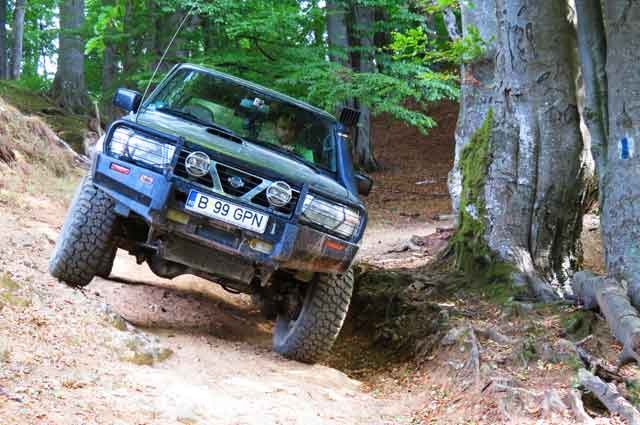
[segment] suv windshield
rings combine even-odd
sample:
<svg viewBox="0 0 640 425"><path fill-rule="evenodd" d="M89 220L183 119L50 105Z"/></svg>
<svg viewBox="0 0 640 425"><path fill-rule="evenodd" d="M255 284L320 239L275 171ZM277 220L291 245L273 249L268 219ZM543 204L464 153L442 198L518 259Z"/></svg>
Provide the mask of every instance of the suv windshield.
<svg viewBox="0 0 640 425"><path fill-rule="evenodd" d="M177 116L207 126L232 133L244 139L290 155L294 155L301 160L335 172L335 144L331 130L332 121L321 115L286 101L235 82L203 71L188 68L179 70L146 105L146 110L153 110Z"/></svg>

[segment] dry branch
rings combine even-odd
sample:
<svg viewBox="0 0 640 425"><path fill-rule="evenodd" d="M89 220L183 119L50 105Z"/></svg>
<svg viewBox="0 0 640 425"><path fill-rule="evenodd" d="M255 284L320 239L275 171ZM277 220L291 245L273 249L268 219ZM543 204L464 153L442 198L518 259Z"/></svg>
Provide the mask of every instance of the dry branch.
<svg viewBox="0 0 640 425"><path fill-rule="evenodd" d="M72 157L74 164L83 168L88 168L90 164L89 158L83 155L79 154L66 142L60 138L56 136L55 142L62 148Z"/></svg>
<svg viewBox="0 0 640 425"><path fill-rule="evenodd" d="M640 413L623 397L622 397L613 384L608 384L585 369L580 369L578 373L579 382L583 387L589 391L603 403L611 413L618 415L624 419L629 425L640 425Z"/></svg>
<svg viewBox="0 0 640 425"><path fill-rule="evenodd" d="M618 367L634 361L640 364L640 357L638 353L640 349L640 316L629 300L626 288L614 279L599 277L588 272L580 272L575 275L572 283L573 291L580 302L587 308L591 309L598 307L605 318L616 339L623 344L623 351L619 356Z"/></svg>

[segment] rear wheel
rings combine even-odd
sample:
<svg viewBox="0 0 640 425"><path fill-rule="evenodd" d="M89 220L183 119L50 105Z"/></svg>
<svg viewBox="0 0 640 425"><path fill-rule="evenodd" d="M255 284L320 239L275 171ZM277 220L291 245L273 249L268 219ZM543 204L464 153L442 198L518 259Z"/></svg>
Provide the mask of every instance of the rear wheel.
<svg viewBox="0 0 640 425"><path fill-rule="evenodd" d="M345 320L353 291L354 281L353 271L350 269L342 275L328 274L319 274L309 283L298 313L282 312L278 315L274 332L273 343L273 350L288 358L307 363L315 363L327 355L331 349L340 331Z"/></svg>
<svg viewBox="0 0 640 425"><path fill-rule="evenodd" d="M108 276L111 271L116 252L114 237L117 221L117 217L114 211L114 201L94 185L91 177L87 176L83 180L78 189L67 214L63 228L49 262L49 270L51 275L71 286L87 286L95 276Z"/></svg>

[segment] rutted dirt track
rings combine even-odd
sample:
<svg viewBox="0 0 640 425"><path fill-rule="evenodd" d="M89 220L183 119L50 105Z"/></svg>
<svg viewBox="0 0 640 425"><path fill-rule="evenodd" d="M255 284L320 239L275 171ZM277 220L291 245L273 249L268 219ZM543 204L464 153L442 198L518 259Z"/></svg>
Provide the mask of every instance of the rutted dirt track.
<svg viewBox="0 0 640 425"><path fill-rule="evenodd" d="M132 258L120 252L113 275L135 281L134 285L96 279L83 293L64 287L47 274L46 263L63 219L65 208L46 200L30 198L19 201L19 205L0 205L0 268L5 286L0 305L0 424L13 424L367 424L405 423L420 401L401 392L390 398L380 399L364 391L360 383L333 369L321 365L309 366L286 360L270 352L270 327L244 297L228 295L205 281L188 276L169 281L156 278L145 266L137 266ZM103 312L105 302L114 311L159 339L159 345L174 352L167 360L150 365L138 365L121 360L122 353L117 342L119 333Z"/></svg>

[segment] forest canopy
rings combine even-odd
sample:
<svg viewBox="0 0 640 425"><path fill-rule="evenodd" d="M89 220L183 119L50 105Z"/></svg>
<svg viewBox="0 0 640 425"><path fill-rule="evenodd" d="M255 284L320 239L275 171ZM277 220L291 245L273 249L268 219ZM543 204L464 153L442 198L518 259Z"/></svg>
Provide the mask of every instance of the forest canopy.
<svg viewBox="0 0 640 425"><path fill-rule="evenodd" d="M342 104L351 103L372 114L387 113L425 133L436 124L424 111L429 103L459 97L458 65L482 54L485 43L475 31L461 38L450 26L451 16L457 28L460 23L459 5L453 0L421 1L388 0L278 1L273 0L219 1L189 0L36 0L28 2L23 19L17 11L25 7L24 0L3 1L5 16L0 15L0 26L9 30L0 35L0 65L8 66L19 61L19 75L0 73L0 77L14 79L27 88L50 93L62 107L78 112L91 110L89 98L99 102L108 118L114 117L109 101L116 88L123 86L143 91L166 48L170 45L156 81L175 63L188 62L209 66L278 90L333 112ZM360 140L370 146L369 121L359 123L366 132ZM23 27L23 47L20 53L17 44L19 28ZM373 158L356 158L361 164L374 163ZM71 95L59 87L75 87ZM170 46L171 40L182 23L182 28ZM76 54L74 61L64 60ZM370 147L364 155L372 156Z"/></svg>

